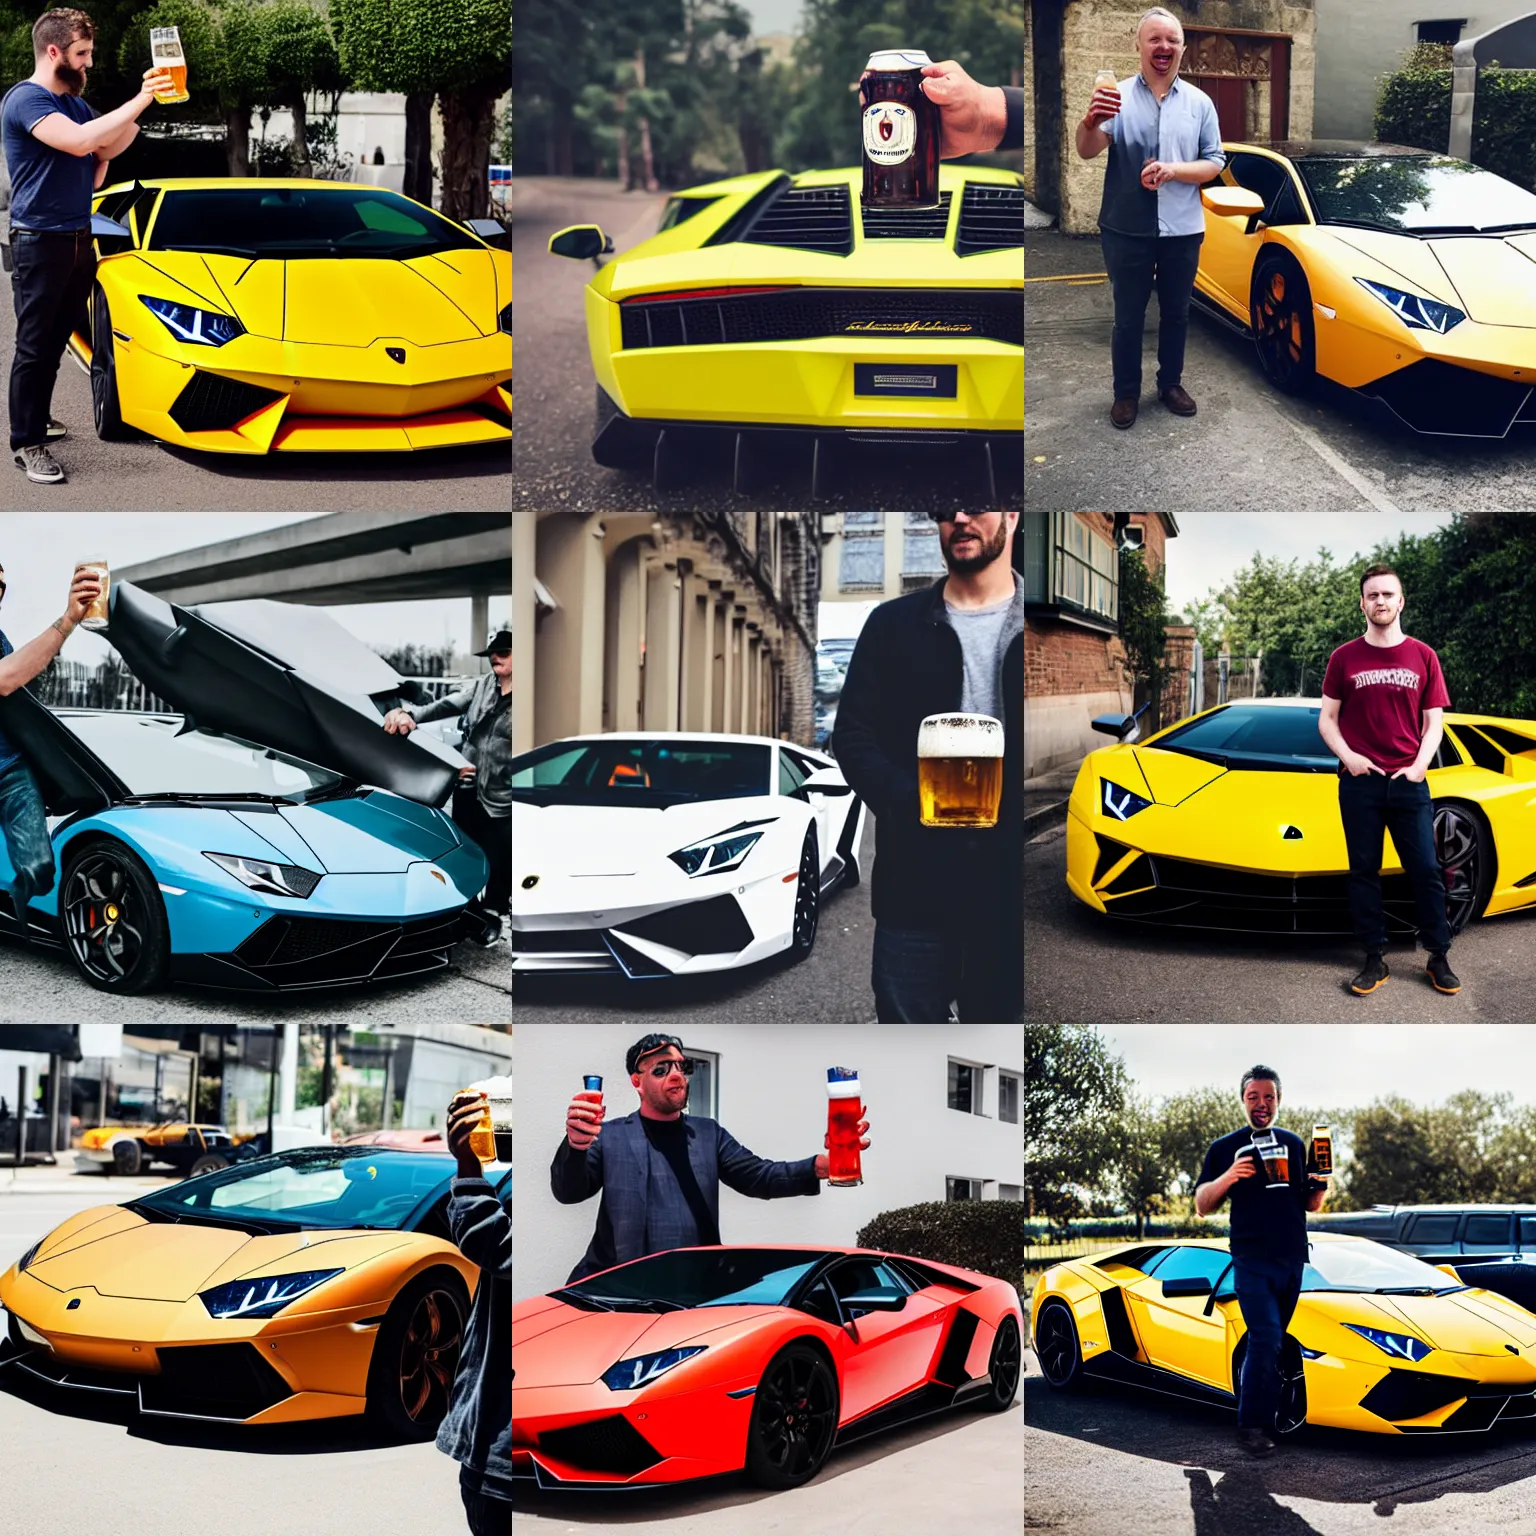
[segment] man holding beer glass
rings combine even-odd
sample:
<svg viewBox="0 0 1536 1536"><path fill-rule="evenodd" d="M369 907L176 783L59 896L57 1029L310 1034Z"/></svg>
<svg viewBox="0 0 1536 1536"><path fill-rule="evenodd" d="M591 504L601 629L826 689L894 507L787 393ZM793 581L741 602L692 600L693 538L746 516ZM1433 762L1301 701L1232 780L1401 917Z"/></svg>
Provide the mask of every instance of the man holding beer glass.
<svg viewBox="0 0 1536 1536"><path fill-rule="evenodd" d="M947 579L881 605L868 616L850 661L831 743L846 779L877 819L877 849L872 878L872 908L876 923L871 970L878 1019L882 1022L948 1022L955 1002L965 1022L1011 1022L1023 1013L1022 928L1023 585L1011 567L1011 550L1020 516L1017 512L935 513Z"/></svg>
<svg viewBox="0 0 1536 1536"><path fill-rule="evenodd" d="M1281 1095L1280 1081L1275 1070L1258 1064L1244 1073L1239 1090L1246 1126L1214 1142L1207 1151L1194 1195L1197 1214L1209 1217L1231 1195L1230 1244L1233 1284L1246 1331L1246 1346L1238 1384L1238 1445L1252 1456L1272 1453L1280 1398L1282 1353L1286 1330L1298 1300L1307 1257L1306 1212L1321 1210L1329 1185L1306 1174L1306 1151L1299 1136L1275 1126Z"/></svg>
<svg viewBox="0 0 1536 1536"><path fill-rule="evenodd" d="M678 1248L721 1244L718 1210L720 1182L744 1195L764 1199L817 1194L830 1169L826 1153L792 1162L774 1162L755 1157L714 1120L684 1114L694 1065L677 1036L655 1033L640 1038L626 1053L626 1069L640 1102L638 1110L605 1127L601 1088L579 1091L569 1104L565 1134L551 1165L551 1191L561 1204L576 1204L602 1192L593 1240L566 1283L645 1255ZM868 1128L867 1118L857 1125L860 1137Z"/></svg>
<svg viewBox="0 0 1536 1536"><path fill-rule="evenodd" d="M1176 77L1185 46L1182 24L1169 12L1157 6L1143 13L1136 30L1139 72L1118 86L1107 77L1096 84L1086 114L1076 127L1075 150L1085 160L1109 152L1099 220L1102 248L1114 298L1112 424L1127 429L1136 419L1142 382L1142 332L1149 299L1155 286L1159 304L1157 393L1167 408L1179 416L1194 416L1197 404L1181 385L1189 310L1205 225L1199 187L1219 174L1225 163L1215 106L1205 93Z"/></svg>
<svg viewBox="0 0 1536 1536"><path fill-rule="evenodd" d="M27 915L29 902L52 889L56 872L41 789L24 759L5 734L5 708L0 702L0 830L15 877L10 895L20 940L29 942ZM101 591L100 571L76 567L64 615L18 650L0 630L0 701L33 680L57 656L69 634L78 626ZM0 566L0 602L6 591L4 569Z"/></svg>
<svg viewBox="0 0 1536 1536"><path fill-rule="evenodd" d="M11 181L10 228L12 289L16 316L16 335L9 389L11 445L16 464L36 483L63 483L65 476L46 444L65 435L65 428L50 417L51 398L64 348L77 325L83 328L96 265L90 228L92 193L105 183L109 161L128 147L138 132L137 119L158 96L171 90L170 74L156 67L146 71L140 91L116 110L99 117L83 99L94 46L94 23L82 10L56 9L44 13L32 27L35 72L8 92L0 106L0 132Z"/></svg>

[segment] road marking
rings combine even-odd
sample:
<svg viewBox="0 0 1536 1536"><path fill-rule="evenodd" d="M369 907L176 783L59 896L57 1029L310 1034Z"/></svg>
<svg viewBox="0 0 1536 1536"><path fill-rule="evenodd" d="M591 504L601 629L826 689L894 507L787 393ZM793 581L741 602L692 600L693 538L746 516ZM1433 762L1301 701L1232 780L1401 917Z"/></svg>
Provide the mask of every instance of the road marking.
<svg viewBox="0 0 1536 1536"><path fill-rule="evenodd" d="M1063 282L1075 283L1089 281L1101 282L1107 280L1107 272L1099 273L1069 274L1031 277L1025 276L1024 283Z"/></svg>
<svg viewBox="0 0 1536 1536"><path fill-rule="evenodd" d="M1400 510L1385 493L1377 489L1357 470L1310 429L1291 419L1276 407L1276 412L1313 452L1358 492L1377 510L1381 512L1400 515Z"/></svg>

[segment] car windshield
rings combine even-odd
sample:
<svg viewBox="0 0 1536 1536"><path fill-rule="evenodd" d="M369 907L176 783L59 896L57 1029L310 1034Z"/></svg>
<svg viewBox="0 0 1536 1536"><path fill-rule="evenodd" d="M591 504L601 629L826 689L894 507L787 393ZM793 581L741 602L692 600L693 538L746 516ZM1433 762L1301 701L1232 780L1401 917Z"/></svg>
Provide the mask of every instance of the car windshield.
<svg viewBox="0 0 1536 1536"><path fill-rule="evenodd" d="M1447 155L1300 158L1296 162L1321 221L1409 233L1452 232L1472 233L1536 228L1536 195L1495 174Z"/></svg>
<svg viewBox="0 0 1536 1536"><path fill-rule="evenodd" d="M1302 1285L1303 1291L1343 1291L1397 1293L1444 1293L1468 1288L1434 1266L1384 1245L1367 1240L1310 1243L1310 1260L1304 1270Z"/></svg>
<svg viewBox="0 0 1536 1536"><path fill-rule="evenodd" d="M184 716L105 711L60 713L59 719L126 784L131 794L144 796L255 797L299 800L343 782L341 775L243 739L199 730L184 731Z"/></svg>
<svg viewBox="0 0 1536 1536"><path fill-rule="evenodd" d="M1215 760L1233 769L1251 769L1335 772L1339 764L1318 733L1320 706L1303 704L1278 706L1237 704L1226 706L1176 728L1148 745Z"/></svg>
<svg viewBox="0 0 1536 1536"><path fill-rule="evenodd" d="M298 1149L230 1167L178 1183L129 1203L131 1209L164 1219L264 1227L275 1230L370 1228L401 1231L423 1200L446 1187L454 1172L453 1160L443 1155L416 1154L371 1147L349 1148L316 1147Z"/></svg>
<svg viewBox="0 0 1536 1536"><path fill-rule="evenodd" d="M676 1250L643 1258L550 1294L578 1306L598 1310L662 1310L737 1305L782 1306L798 1282L827 1255L814 1252L728 1248Z"/></svg>
<svg viewBox="0 0 1536 1536"><path fill-rule="evenodd" d="M614 737L597 741L557 742L512 759L512 797L537 805L637 805L655 808L691 801L748 797L770 793L770 748L765 744L716 741L672 741Z"/></svg>
<svg viewBox="0 0 1536 1536"><path fill-rule="evenodd" d="M458 250L478 250L483 248L466 230L428 209L385 189L338 186L273 187L256 180L245 186L169 190L164 194L151 231L149 249L227 254L257 258L411 258Z"/></svg>

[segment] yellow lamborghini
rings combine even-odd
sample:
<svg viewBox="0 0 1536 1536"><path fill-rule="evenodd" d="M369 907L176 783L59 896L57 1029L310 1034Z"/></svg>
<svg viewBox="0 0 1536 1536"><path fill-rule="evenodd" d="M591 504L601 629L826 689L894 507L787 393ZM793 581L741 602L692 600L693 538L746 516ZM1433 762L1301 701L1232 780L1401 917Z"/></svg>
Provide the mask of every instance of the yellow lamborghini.
<svg viewBox="0 0 1536 1536"><path fill-rule="evenodd" d="M445 1213L455 1162L444 1155L364 1146L300 1148L204 1174L126 1202L83 1211L49 1233L0 1276L0 1365L79 1393L82 1406L119 1399L141 1413L261 1425L367 1413L386 1432L410 1438L430 1438L445 1413L479 1270L453 1243ZM510 1185L508 1170L499 1173L499 1195Z"/></svg>
<svg viewBox="0 0 1536 1536"><path fill-rule="evenodd" d="M594 458L606 467L644 469L660 487L677 483L700 447L711 441L729 453L736 490L749 491L761 471L799 457L817 490L830 456L844 443L973 448L989 477L988 494L1022 476L1023 386L1023 184L1015 172L945 163L940 172L941 207L931 210L860 208L861 171L761 172L688 188L668 200L657 234L601 267L585 289L589 345L598 387ZM564 257L601 260L613 247L599 227L579 224L552 237L549 250Z"/></svg>
<svg viewBox="0 0 1536 1536"><path fill-rule="evenodd" d="M1536 1316L1502 1296L1464 1284L1451 1272L1365 1239L1313 1233L1299 1300L1284 1342L1279 1433L1290 1434L1306 1423L1395 1435L1481 1431L1508 1420L1536 1418ZM1036 1284L1032 1302L1033 1340L1043 1376L1052 1388L1070 1391L1092 1376L1233 1409L1246 1339L1226 1240L1152 1240L1113 1248L1047 1269Z"/></svg>
<svg viewBox="0 0 1536 1536"><path fill-rule="evenodd" d="M69 347L91 378L95 431L106 441L141 431L179 447L230 453L408 450L511 441L511 259L500 224L486 219L461 225L387 189L330 182L252 178L164 180L115 185L97 194L93 221L99 264L89 312Z"/></svg>
<svg viewBox="0 0 1536 1536"><path fill-rule="evenodd" d="M1196 282L1196 300L1251 334L1267 377L1282 392L1299 393L1319 376L1377 399L1417 433L1501 438L1518 422L1536 422L1536 281L1536 195L1502 177L1446 155L1388 144L1318 141L1226 144L1227 167L1204 191L1205 230Z"/></svg>
<svg viewBox="0 0 1536 1536"><path fill-rule="evenodd" d="M1140 742L1135 717L1109 714L1093 721L1093 728L1118 740L1086 756L1073 783L1067 823L1067 884L1075 897L1101 913L1165 925L1271 933L1348 934L1347 853L1337 802L1337 762L1318 735L1319 699L1281 698L1230 702L1179 722ZM1536 906L1536 722L1447 712L1443 741L1426 779L1433 800L1435 845L1445 882L1452 932L1476 918ZM1392 933L1414 932L1413 902L1389 835L1384 843L1384 904Z"/></svg>

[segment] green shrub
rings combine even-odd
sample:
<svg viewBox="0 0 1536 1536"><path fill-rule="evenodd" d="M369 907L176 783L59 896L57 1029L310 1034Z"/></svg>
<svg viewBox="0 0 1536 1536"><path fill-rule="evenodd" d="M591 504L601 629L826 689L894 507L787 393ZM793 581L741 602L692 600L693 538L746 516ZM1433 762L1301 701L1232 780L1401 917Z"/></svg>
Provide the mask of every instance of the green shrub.
<svg viewBox="0 0 1536 1536"><path fill-rule="evenodd" d="M1016 1282L1021 1270L1024 1243L1025 1216L1023 1202L1013 1200L965 1201L929 1202L882 1213L857 1233L856 1245L957 1266Z"/></svg>

